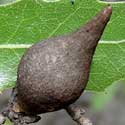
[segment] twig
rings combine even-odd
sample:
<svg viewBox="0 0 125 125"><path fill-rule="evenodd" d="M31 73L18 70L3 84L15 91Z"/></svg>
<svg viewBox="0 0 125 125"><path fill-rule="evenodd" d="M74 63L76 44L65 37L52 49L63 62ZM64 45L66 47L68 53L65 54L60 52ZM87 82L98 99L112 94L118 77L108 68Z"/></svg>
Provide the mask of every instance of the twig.
<svg viewBox="0 0 125 125"><path fill-rule="evenodd" d="M14 125L24 125L37 122L38 121L42 118L41 117L36 115L30 115L23 112L15 112L13 108L15 104L17 99L16 100L17 94L16 88L14 88L12 92L12 94L8 104L6 108L2 111L1 110L0 117L0 125L3 125L5 122L7 117L8 118L9 118L11 122L13 122Z"/></svg>
<svg viewBox="0 0 125 125"><path fill-rule="evenodd" d="M84 116L85 114L85 110L80 107L74 105L70 105L67 109L66 107L66 110L68 113L72 118L72 119L78 123L78 125L92 125L92 123L89 119Z"/></svg>

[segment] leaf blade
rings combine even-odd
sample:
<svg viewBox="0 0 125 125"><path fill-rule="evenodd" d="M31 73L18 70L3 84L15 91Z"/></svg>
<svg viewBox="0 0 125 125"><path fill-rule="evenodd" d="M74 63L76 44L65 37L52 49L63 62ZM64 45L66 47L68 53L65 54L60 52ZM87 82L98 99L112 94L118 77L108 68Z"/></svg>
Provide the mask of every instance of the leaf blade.
<svg viewBox="0 0 125 125"><path fill-rule="evenodd" d="M0 91L6 88L14 86L16 79L16 73L19 61L25 50L27 48L36 42L42 39L63 34L69 33L75 30L85 23L97 13L100 9L107 4L100 2L88 0L84 1L77 0L74 5L71 4L66 0L54 3L47 3L43 2L39 3L34 0L21 0L21 1L5 6L0 6L0 22L1 26L0 33L0 63L1 61L0 68ZM124 26L125 19L125 15L122 13L125 13L125 4L118 3L120 4L113 4L113 14L111 20L108 25L102 37L102 39L97 48L93 61L89 82L87 89L95 91L102 91L114 81L125 78L124 71L125 73L125 68L124 64L125 60L124 58L125 52L125 37L124 33L125 25ZM123 59L119 59L119 55ZM122 40L124 42L117 42ZM114 67L120 67L118 69Z"/></svg>

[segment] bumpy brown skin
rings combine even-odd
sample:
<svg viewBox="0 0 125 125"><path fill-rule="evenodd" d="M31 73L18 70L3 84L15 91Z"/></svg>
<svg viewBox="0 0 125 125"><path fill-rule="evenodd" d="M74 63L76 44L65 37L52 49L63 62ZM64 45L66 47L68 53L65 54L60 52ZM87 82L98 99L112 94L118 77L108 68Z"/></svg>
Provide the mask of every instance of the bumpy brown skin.
<svg viewBox="0 0 125 125"><path fill-rule="evenodd" d="M88 80L91 63L94 52L98 42L109 19L111 14L111 9L112 8L108 7L103 10L94 18L83 27L77 31L67 36L64 36L53 38L37 43L27 50L22 58L18 68L17 89L18 94L17 97L20 107L31 114L37 114L54 111L61 109L66 107L78 99L81 94L85 88Z"/></svg>
<svg viewBox="0 0 125 125"><path fill-rule="evenodd" d="M30 48L22 59L19 67L17 84L18 90L18 98L27 106L29 106L25 108L27 109L31 112L40 113L57 110L66 106L74 102L81 94L88 79L89 69L89 68L91 61L91 55L85 52L81 47L81 46L78 41L74 41L74 39L66 37L59 37L49 40L48 40L38 43ZM73 43L76 42L76 44Z"/></svg>

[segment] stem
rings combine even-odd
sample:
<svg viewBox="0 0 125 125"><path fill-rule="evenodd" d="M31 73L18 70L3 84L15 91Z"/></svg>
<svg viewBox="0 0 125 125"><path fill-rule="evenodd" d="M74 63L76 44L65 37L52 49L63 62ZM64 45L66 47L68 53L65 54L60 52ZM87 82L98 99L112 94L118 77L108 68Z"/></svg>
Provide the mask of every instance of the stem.
<svg viewBox="0 0 125 125"><path fill-rule="evenodd" d="M85 114L85 110L80 107L74 105L70 105L67 109L66 107L66 110L68 113L72 118L72 119L78 123L78 125L92 125L92 122L89 120L91 119L89 119L84 116Z"/></svg>

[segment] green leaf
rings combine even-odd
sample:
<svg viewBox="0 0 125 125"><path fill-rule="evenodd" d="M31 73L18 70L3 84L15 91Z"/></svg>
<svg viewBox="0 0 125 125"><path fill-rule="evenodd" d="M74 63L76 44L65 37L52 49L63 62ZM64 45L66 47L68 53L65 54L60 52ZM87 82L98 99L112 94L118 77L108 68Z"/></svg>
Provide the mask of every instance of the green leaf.
<svg viewBox="0 0 125 125"><path fill-rule="evenodd" d="M76 0L74 6L67 0L61 0L57 2L45 2L42 0L18 0L18 2L8 5L0 6L0 65L0 91L1 91L9 87L14 87L16 80L16 74L19 61L25 50L34 43L49 37L56 36L69 33L75 30L92 18L93 16L105 6L107 5L107 3L99 2L95 0ZM124 36L125 28L125 3L121 2L122 3L112 4L113 8L113 14L111 19L107 27L97 48L94 58L90 75L89 83L87 89L95 91L101 91L111 84L116 80L125 79L125 34Z"/></svg>

